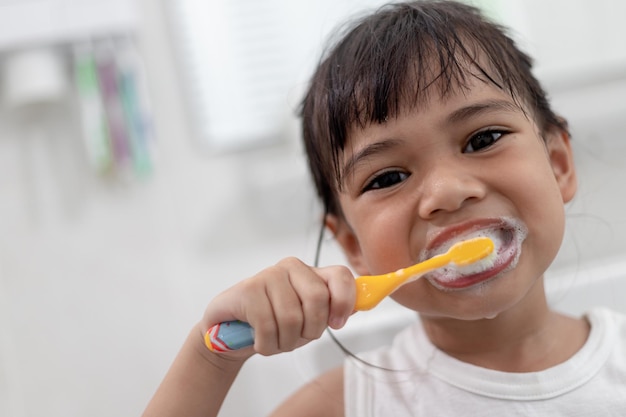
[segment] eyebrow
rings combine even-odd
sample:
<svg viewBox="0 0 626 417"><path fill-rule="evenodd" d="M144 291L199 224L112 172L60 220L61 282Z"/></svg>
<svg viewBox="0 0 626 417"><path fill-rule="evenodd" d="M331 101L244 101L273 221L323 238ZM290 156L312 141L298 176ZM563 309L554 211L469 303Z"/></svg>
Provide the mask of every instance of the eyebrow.
<svg viewBox="0 0 626 417"><path fill-rule="evenodd" d="M376 154L382 153L399 145L401 141L396 139L387 139L382 141L371 144L358 151L350 157L343 167L340 173L340 184L344 181L342 180L352 173L357 165L362 161Z"/></svg>
<svg viewBox="0 0 626 417"><path fill-rule="evenodd" d="M499 100L493 99L471 104L460 108L452 112L446 119L448 123L458 123L484 114L498 112L505 112L509 113L514 112L524 112L521 108L513 102L505 100Z"/></svg>

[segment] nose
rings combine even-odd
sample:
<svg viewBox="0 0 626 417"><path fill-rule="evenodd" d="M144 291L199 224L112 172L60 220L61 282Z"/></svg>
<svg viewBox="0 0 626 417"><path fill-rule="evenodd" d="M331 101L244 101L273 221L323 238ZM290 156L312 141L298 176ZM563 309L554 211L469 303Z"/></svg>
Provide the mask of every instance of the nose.
<svg viewBox="0 0 626 417"><path fill-rule="evenodd" d="M426 175L422 177L419 207L419 216L425 219L429 219L441 212L453 212L460 209L472 201L479 201L485 197L487 190L487 184L475 175L476 171L465 167L461 161L448 161L444 163L433 164Z"/></svg>

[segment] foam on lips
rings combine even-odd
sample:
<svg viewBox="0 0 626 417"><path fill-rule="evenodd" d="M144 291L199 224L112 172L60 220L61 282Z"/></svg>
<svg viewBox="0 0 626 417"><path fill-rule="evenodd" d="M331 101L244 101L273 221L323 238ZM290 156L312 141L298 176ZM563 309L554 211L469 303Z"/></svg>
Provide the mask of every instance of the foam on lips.
<svg viewBox="0 0 626 417"><path fill-rule="evenodd" d="M428 274L427 277L443 283L452 282L461 278L476 275L497 267L505 263L510 263L509 268L514 267L518 260L521 252L521 243L526 237L527 233L527 229L519 220L511 218L502 218L492 224L486 225L480 228L462 233L447 241L436 249L434 254L443 253L447 251L451 246L460 241L478 237L489 237L494 243L494 252L489 256L482 260L466 266L461 267L453 265L450 265Z"/></svg>

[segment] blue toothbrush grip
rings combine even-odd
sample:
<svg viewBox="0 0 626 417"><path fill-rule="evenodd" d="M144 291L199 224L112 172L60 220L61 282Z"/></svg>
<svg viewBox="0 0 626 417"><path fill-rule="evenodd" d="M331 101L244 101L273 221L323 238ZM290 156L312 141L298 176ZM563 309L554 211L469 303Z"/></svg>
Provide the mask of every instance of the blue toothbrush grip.
<svg viewBox="0 0 626 417"><path fill-rule="evenodd" d="M254 344L254 329L248 323L237 320L219 323L213 326L205 333L205 344L209 350L216 352L226 352L241 349L250 346Z"/></svg>

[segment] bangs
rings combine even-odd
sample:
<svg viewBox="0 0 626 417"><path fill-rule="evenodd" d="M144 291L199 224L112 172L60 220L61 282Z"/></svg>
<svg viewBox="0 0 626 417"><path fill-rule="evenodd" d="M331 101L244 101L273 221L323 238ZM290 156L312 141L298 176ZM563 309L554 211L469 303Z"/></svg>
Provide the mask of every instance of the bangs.
<svg viewBox="0 0 626 417"><path fill-rule="evenodd" d="M337 146L343 151L351 126L363 127L371 123L383 123L403 110L414 110L426 105L433 95L440 99L469 88L470 78L476 78L507 92L516 101L517 94L513 86L519 80L512 79L519 70L512 68L511 62L519 62L503 54L503 45L498 42L503 37L491 36L498 30L487 24L477 35L476 28L465 27L462 20L450 23L449 16L421 13L410 8L405 15L399 16L395 11L385 16L385 9L381 11L383 17L374 24L366 20L358 24L344 41L337 45L333 53L324 64L327 69L326 106ZM369 39L369 42L353 42L352 39ZM531 61L526 57L524 64L530 68Z"/></svg>

